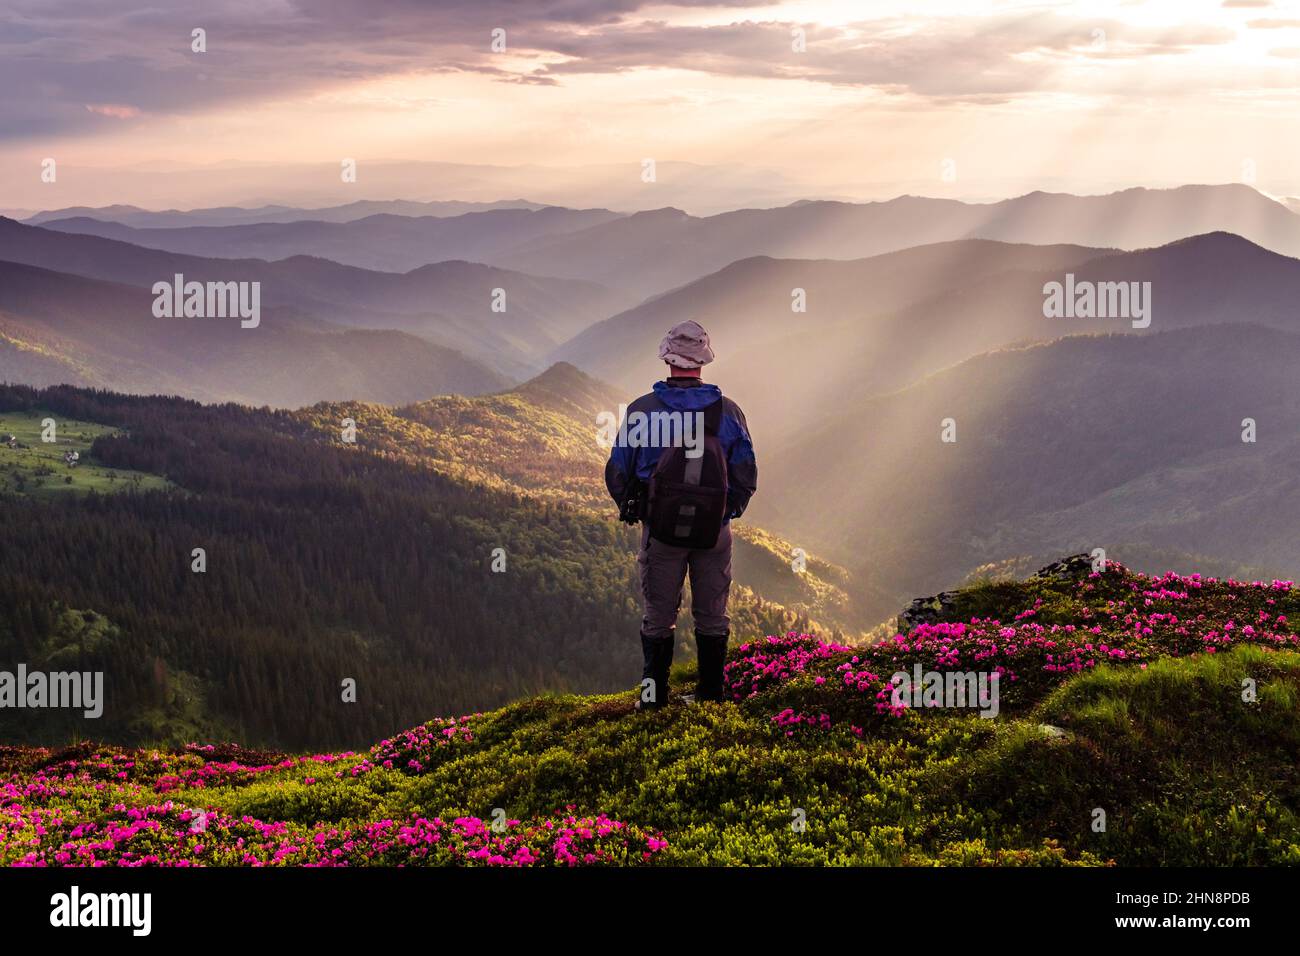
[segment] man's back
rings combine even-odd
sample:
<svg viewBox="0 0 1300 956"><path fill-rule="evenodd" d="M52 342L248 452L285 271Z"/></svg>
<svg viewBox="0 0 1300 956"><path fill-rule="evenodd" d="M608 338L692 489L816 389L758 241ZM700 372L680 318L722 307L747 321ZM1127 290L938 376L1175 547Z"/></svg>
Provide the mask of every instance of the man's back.
<svg viewBox="0 0 1300 956"><path fill-rule="evenodd" d="M728 504L726 520L741 516L757 487L757 466L752 443L743 412L735 402L725 397L716 385L704 383L699 378L671 377L655 383L653 389L628 406L622 433L635 415L647 416L663 410L702 415L716 402L723 402L717 436L726 457L728 472ZM665 433L663 429L650 428L647 432L647 442L616 440L606 469L607 489L615 501L621 503L629 492L632 478L648 483L666 446L662 443Z"/></svg>
<svg viewBox="0 0 1300 956"><path fill-rule="evenodd" d="M724 701L724 663L731 625L727 610L731 576L731 519L742 515L757 487L757 465L744 413L715 386L702 382L700 368L714 359L707 333L694 321L676 325L660 344L659 357L667 363L671 375L628 407L606 466L606 485L626 521L644 519L638 561L644 609L640 636L644 661L639 707L663 707L669 700L669 673L674 650L676 621L688 573L700 673L695 697L702 701ZM648 486L650 493L647 508L639 495Z"/></svg>

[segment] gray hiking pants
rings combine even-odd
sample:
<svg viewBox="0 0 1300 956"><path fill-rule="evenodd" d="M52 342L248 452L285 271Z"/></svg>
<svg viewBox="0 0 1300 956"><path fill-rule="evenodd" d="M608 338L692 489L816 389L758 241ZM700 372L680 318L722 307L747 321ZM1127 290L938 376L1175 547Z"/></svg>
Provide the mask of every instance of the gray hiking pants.
<svg viewBox="0 0 1300 956"><path fill-rule="evenodd" d="M683 595L684 582L689 571L692 594L692 613L697 634L719 636L729 633L730 621L727 610L732 573L731 563L732 541L730 525L725 524L713 549L696 550L666 544L650 537L647 528L643 526L638 560L644 607L641 635L653 639L672 638Z"/></svg>

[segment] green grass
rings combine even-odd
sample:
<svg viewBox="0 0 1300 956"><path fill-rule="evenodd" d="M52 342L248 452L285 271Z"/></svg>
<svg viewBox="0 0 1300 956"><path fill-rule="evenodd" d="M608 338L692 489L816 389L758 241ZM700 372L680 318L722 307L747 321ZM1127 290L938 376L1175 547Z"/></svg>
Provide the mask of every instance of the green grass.
<svg viewBox="0 0 1300 956"><path fill-rule="evenodd" d="M177 820L168 855L218 863L247 848L238 821L274 821L292 848L356 837L370 827L423 819L546 821L560 813L609 817L667 840L649 863L676 865L1025 865L1224 866L1300 864L1300 657L1292 631L1264 632L1296 616L1299 597L1290 587L1162 582L1189 593L1146 600L1154 584L1118 570L1079 582L1030 581L961 595L968 604L998 609L1005 620L1028 609L1049 619L1087 612L1105 632L1081 640L1118 641L1133 626L1126 609L1143 607L1142 629L1160 628L1160 602L1202 630L1256 620L1255 642L1176 653L1184 637L1173 632L1129 635L1130 658L1034 682L1029 659L1002 654L1033 691L989 720L963 710L921 709L890 717L839 715L832 681L817 683L818 666L834 676L840 656L826 658L733 704L675 704L655 713L636 712L633 692L598 696L552 695L521 700L489 713L433 720L362 752L288 758L225 747L210 752L131 750L90 745L74 753L0 747L0 773L12 774L14 800L31 804L6 842L0 820L0 863L100 838L68 836L78 821L121 821L124 807L154 807L162 815L202 808L222 818L217 833L190 838ZM790 733L773 719L786 708L838 714L828 726ZM672 684L681 691L693 682L693 663L674 668ZM732 648L733 664L758 659L763 645ZM61 816L60 828L41 834L51 810ZM258 860L275 859L273 846L257 848Z"/></svg>
<svg viewBox="0 0 1300 956"><path fill-rule="evenodd" d="M97 437L115 432L110 426L62 418L46 411L0 413L0 436L12 434L18 439L19 447L13 449L0 444L0 493L17 493L38 498L52 498L96 492L103 494L132 490L145 491L170 487L170 482L160 476L128 470L108 468L97 462L90 455L91 445ZM47 417L56 419L55 442L42 441L43 421ZM80 462L74 467L68 467L63 458L68 451L79 452Z"/></svg>
<svg viewBox="0 0 1300 956"><path fill-rule="evenodd" d="M954 804L982 807L981 828L1012 845L1033 837L1057 840L1065 846L1131 865L1268 865L1300 863L1300 780L1295 771L1300 752L1296 699L1300 686L1300 653L1242 645L1227 653L1157 660L1146 668L1102 667L1067 681L1038 706L1031 717L1003 727L995 745L974 756L947 794ZM1253 703L1242 699L1243 680L1255 680L1259 694ZM1043 734L1040 722L1064 728L1068 734L1056 738ZM1093 829L1097 809L1105 812L1105 830Z"/></svg>
<svg viewBox="0 0 1300 956"><path fill-rule="evenodd" d="M990 720L935 712L895 721L860 739L844 731L792 739L773 729L762 707L719 705L675 706L648 716L633 713L629 695L528 699L473 720L474 739L428 751L419 774L379 769L351 779L301 767L265 775L255 783L201 793L202 803L236 814L313 825L428 815L490 817L495 807L522 819L544 816L565 805L600 811L670 835L660 862L683 865L1250 865L1300 862L1300 824L1294 768L1300 749L1293 699L1300 682L1300 654L1245 647L1220 655L1161 661L1147 669L1103 667L1070 680L1022 718ZM1258 704L1243 704L1234 690L1248 674L1262 687ZM1107 810L1106 831L1093 829L1095 808ZM1044 723L1066 728L1064 737L1046 734Z"/></svg>

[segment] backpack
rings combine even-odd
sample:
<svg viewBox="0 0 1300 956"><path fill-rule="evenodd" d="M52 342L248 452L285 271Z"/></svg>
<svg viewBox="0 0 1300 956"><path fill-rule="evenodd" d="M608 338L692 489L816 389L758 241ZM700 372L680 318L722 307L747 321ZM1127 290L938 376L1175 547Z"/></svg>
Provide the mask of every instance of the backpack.
<svg viewBox="0 0 1300 956"><path fill-rule="evenodd" d="M682 445L664 448L649 480L646 524L651 537L665 544L694 549L709 549L715 546L727 514L728 480L726 455L717 437L726 399L720 399L703 410L704 430L701 455L689 459Z"/></svg>

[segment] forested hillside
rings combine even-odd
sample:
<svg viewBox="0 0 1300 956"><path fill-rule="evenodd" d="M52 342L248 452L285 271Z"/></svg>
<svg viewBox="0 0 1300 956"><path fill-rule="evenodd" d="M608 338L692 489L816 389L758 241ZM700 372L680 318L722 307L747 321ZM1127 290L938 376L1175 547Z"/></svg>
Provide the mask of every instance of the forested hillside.
<svg viewBox="0 0 1300 956"><path fill-rule="evenodd" d="M304 411L304 418L323 436L333 439L345 418L356 422L356 447L415 464L423 464L459 480L568 505L581 506L607 519L613 508L604 485L603 470L609 449L597 440L597 416L616 416L620 405L635 398L585 374L568 363L559 363L515 389L489 396L442 396L398 409L363 403L324 403ZM856 575L742 519L735 526L733 599L742 607L760 597L773 600L848 638L872 627L896 609L903 595L883 591L866 572Z"/></svg>
<svg viewBox="0 0 1300 956"><path fill-rule="evenodd" d="M632 533L604 512L505 484L495 487L441 473L428 462L364 447L368 424L359 421L358 443L350 446L324 416L122 395L63 387L44 390L0 386L0 414L33 412L114 426L94 441L87 466L129 470L167 479L169 490L66 496L55 502L12 492L3 498L3 545L0 551L0 656L36 668L104 671L107 697L103 718L92 722L58 711L4 710L0 734L27 742L65 742L72 734L128 742L221 739L288 748L357 745L444 711L481 709L541 691L609 691L630 685L638 672L638 607ZM738 636L810 626L809 620L740 589L734 616ZM356 703L343 701L347 679L356 681ZM203 548L206 570L194 571L194 549Z"/></svg>

